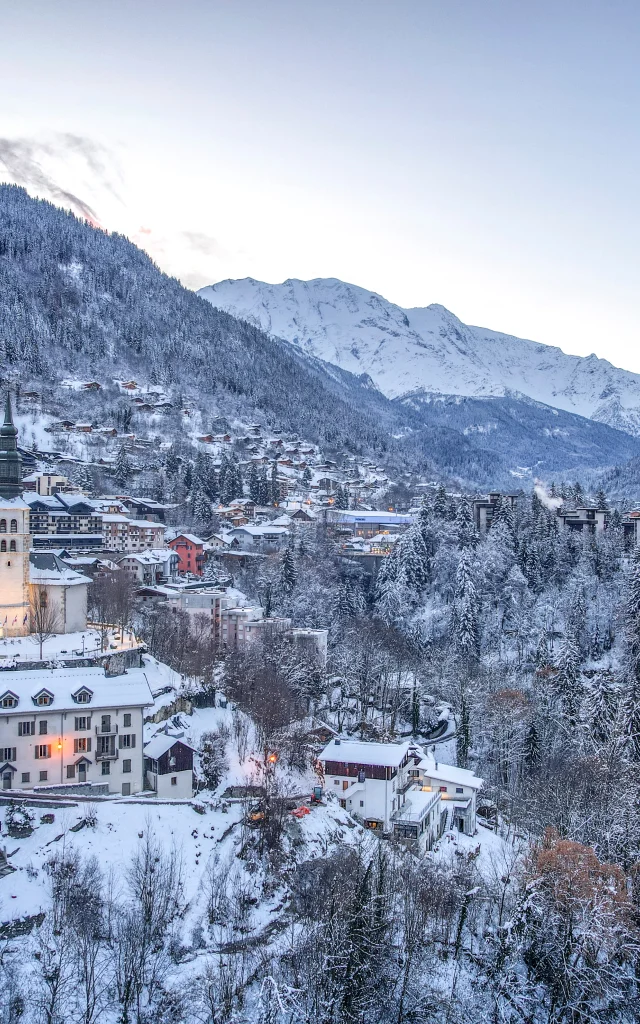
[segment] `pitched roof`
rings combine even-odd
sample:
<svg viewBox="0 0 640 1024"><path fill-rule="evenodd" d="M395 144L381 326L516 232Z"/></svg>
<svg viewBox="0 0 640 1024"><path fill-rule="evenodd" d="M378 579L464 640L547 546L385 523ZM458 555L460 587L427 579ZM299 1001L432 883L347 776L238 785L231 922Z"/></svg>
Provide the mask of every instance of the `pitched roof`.
<svg viewBox="0 0 640 1024"><path fill-rule="evenodd" d="M333 761L358 765L369 765L398 767L406 756L411 746L408 741L401 744L370 742L352 740L332 739L319 755L319 759L325 761Z"/></svg>

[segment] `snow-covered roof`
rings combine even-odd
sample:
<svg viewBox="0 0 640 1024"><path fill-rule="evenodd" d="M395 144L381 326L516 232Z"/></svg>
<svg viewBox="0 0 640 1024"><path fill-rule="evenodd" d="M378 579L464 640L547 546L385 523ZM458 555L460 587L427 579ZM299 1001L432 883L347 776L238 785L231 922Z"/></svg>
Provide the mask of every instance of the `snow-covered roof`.
<svg viewBox="0 0 640 1024"><path fill-rule="evenodd" d="M152 738L143 750L144 755L156 760L173 747L178 741L191 749L195 749L182 737L178 737L162 732Z"/></svg>
<svg viewBox="0 0 640 1024"><path fill-rule="evenodd" d="M282 515L271 521L270 525L273 529L273 527L282 527L287 528L291 525L292 519L286 515Z"/></svg>
<svg viewBox="0 0 640 1024"><path fill-rule="evenodd" d="M107 677L101 667L73 669L42 669L30 671L11 671L0 677L0 695L8 689L19 698L18 707L11 709L3 708L3 715L14 714L23 714L34 707L32 698L44 688L54 696L52 704L39 710L67 711L79 709L88 714L93 710L103 708L149 706L153 700L146 672L141 668L132 668L120 676ZM78 705L71 696L84 686L93 692L90 703Z"/></svg>
<svg viewBox="0 0 640 1024"><path fill-rule="evenodd" d="M71 568L54 553L46 551L31 551L29 558L30 583L51 586L74 586L92 583L91 578L80 573Z"/></svg>
<svg viewBox="0 0 640 1024"><path fill-rule="evenodd" d="M480 789L483 784L483 780L475 775L473 771L466 769L437 762L437 767L435 762L428 759L427 763L421 762L421 766L426 776L442 783L448 783L459 786L467 786L474 789Z"/></svg>
<svg viewBox="0 0 640 1024"><path fill-rule="evenodd" d="M358 765L371 765L397 767L402 763L412 745L408 742L400 744L369 742L352 740L332 739L319 756L319 760L341 762Z"/></svg>
<svg viewBox="0 0 640 1024"><path fill-rule="evenodd" d="M29 507L28 503L21 497L8 498L0 496L0 510L15 509L25 509Z"/></svg>
<svg viewBox="0 0 640 1024"><path fill-rule="evenodd" d="M204 541L196 535L189 533L182 532L175 537L173 541L183 538L189 541L194 544L199 545L203 545Z"/></svg>
<svg viewBox="0 0 640 1024"><path fill-rule="evenodd" d="M271 534L282 535L288 532L286 528L282 526L253 526L246 525L235 528L233 531L233 535L243 532L253 536L263 536Z"/></svg>

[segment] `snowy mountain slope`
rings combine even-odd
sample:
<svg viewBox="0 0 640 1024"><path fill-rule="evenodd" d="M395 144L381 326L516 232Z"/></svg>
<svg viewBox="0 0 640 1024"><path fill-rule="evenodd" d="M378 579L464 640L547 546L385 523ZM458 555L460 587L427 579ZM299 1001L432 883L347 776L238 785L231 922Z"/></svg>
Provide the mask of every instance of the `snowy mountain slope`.
<svg viewBox="0 0 640 1024"><path fill-rule="evenodd" d="M375 293L335 279L289 280L277 286L249 279L226 280L200 290L199 294L217 307L260 327L268 333L294 343L304 352L340 366L356 374L366 373L385 394L393 398L418 390L472 396L503 396L518 392L543 403L640 435L640 375L625 371L593 355L582 357L567 355L560 349L482 328L467 326L441 305L434 304L424 308L403 309Z"/></svg>

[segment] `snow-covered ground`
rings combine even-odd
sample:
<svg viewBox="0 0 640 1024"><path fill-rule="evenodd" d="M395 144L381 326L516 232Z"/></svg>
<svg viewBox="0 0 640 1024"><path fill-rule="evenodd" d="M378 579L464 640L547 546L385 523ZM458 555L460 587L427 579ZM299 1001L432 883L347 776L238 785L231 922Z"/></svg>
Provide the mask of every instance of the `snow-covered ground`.
<svg viewBox="0 0 640 1024"><path fill-rule="evenodd" d="M58 659L71 660L101 653L101 639L99 631L91 629L80 632L58 634L43 642L43 661L54 661ZM39 643L35 635L0 639L0 667L39 660ZM139 642L133 633L127 630L123 635L119 630L109 629L104 652L125 650L138 646Z"/></svg>

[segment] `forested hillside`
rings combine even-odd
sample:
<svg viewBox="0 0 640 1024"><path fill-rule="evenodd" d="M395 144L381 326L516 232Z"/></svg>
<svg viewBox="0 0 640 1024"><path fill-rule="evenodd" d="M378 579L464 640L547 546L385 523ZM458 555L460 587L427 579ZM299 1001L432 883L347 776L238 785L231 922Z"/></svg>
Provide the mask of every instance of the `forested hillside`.
<svg viewBox="0 0 640 1024"><path fill-rule="evenodd" d="M109 378L131 374L174 393L186 394L212 417L222 415L248 422L256 419L274 430L298 433L330 451L341 450L373 456L389 468L390 474L452 480L469 487L512 487L515 472L519 478L568 474L623 462L638 453L638 442L619 430L515 397L491 403L433 405L422 400L390 402L365 377L359 377L307 354L214 307L160 271L150 258L123 236L100 231L47 202L31 199L24 189L3 185L0 189L0 359L5 375L25 383L54 384L63 376L79 374Z"/></svg>

